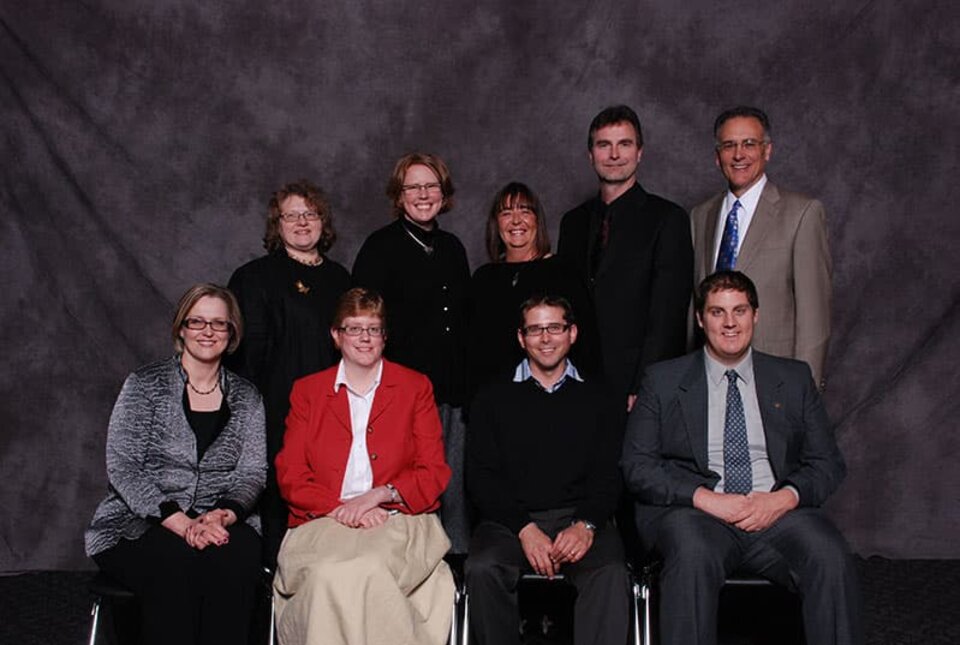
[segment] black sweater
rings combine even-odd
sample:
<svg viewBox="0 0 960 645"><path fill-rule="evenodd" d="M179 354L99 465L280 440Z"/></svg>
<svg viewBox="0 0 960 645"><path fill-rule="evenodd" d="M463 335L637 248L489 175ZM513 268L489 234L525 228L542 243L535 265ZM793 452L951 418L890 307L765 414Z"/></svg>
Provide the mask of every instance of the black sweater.
<svg viewBox="0 0 960 645"><path fill-rule="evenodd" d="M353 284L378 290L385 299L388 333L385 354L389 359L426 374L434 385L436 402L462 406L465 389L465 351L467 304L470 274L465 249L455 235L438 229L425 233L399 219L371 234L360 249L353 267ZM411 233L434 250L429 254L411 237Z"/></svg>
<svg viewBox="0 0 960 645"><path fill-rule="evenodd" d="M579 333L577 341L571 350L571 358L581 374L589 380L601 377L599 342L593 308L586 286L571 265L557 255L552 257L519 263L491 263L482 266L474 273L471 288L469 362L469 377L472 394L488 383L509 378L524 355L517 338L519 323L519 308L524 301L534 295L550 295L563 296L572 304Z"/></svg>
<svg viewBox="0 0 960 645"><path fill-rule="evenodd" d="M532 378L522 383L500 382L482 389L473 404L468 436L466 477L469 496L481 519L497 522L518 533L531 520L529 512L572 507L576 518L587 520L599 526L605 524L617 506L621 480L618 464L622 435L621 402L595 385L568 379L554 394L546 393Z"/></svg>

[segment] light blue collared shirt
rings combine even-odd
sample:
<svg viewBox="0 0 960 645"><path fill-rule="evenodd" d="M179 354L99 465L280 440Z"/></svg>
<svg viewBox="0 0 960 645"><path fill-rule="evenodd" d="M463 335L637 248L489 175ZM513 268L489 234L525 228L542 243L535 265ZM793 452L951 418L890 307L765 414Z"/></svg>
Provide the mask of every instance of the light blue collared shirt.
<svg viewBox="0 0 960 645"><path fill-rule="evenodd" d="M550 387L544 387L533 375L529 363L529 359L524 359L517 367L513 379L514 382L523 382L529 379L533 379L536 384L544 391L551 394L555 392L564 385L568 378L578 381L583 382L583 379L576 368L570 360L566 359L566 367L560 379Z"/></svg>

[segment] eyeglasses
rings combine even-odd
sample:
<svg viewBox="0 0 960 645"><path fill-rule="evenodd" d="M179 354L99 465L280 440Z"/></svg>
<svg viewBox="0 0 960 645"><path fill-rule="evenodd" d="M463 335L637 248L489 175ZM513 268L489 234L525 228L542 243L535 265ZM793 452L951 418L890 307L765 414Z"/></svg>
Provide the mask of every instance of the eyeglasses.
<svg viewBox="0 0 960 645"><path fill-rule="evenodd" d="M723 153L731 153L740 148L746 153L752 153L757 151L769 142L764 140L746 139L739 142L735 141L725 141L717 143L716 149Z"/></svg>
<svg viewBox="0 0 960 645"><path fill-rule="evenodd" d="M312 211L295 212L291 211L289 212L281 213L279 217L284 221L290 223L298 222L302 218L307 221L316 221L320 219L320 213Z"/></svg>
<svg viewBox="0 0 960 645"><path fill-rule="evenodd" d="M368 327L356 326L344 326L337 328L348 336L356 337L361 335L365 332L372 337L382 337L385 333L385 328L378 326L372 326Z"/></svg>
<svg viewBox="0 0 960 645"><path fill-rule="evenodd" d="M544 325L531 325L520 328L524 336L542 336L544 332L553 336L559 335L567 331L571 325L562 323L551 323Z"/></svg>
<svg viewBox="0 0 960 645"><path fill-rule="evenodd" d="M214 332L224 332L229 331L232 325L230 321L220 319L208 320L197 318L186 318L181 324L181 326L191 330L198 331L204 330L208 325Z"/></svg>
<svg viewBox="0 0 960 645"><path fill-rule="evenodd" d="M418 195L421 191L425 191L428 193L440 193L442 189L440 182L431 182L433 183L419 184L404 184L401 188L404 193L408 195Z"/></svg>

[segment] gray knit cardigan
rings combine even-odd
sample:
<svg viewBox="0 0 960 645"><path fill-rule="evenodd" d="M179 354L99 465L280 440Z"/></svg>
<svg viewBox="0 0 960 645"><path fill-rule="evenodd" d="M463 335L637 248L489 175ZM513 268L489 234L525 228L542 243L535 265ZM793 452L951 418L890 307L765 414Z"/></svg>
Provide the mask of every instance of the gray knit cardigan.
<svg viewBox="0 0 960 645"><path fill-rule="evenodd" d="M259 532L260 524L255 505L265 484L266 470L265 420L261 396L251 383L226 369L221 369L221 384L230 414L225 426L198 463L195 435L187 420L182 403L186 377L177 356L141 367L126 379L110 418L106 447L108 495L99 505L85 534L86 554L93 555L112 547L124 539L133 540L143 535L159 519L161 502L174 501L184 510L194 509L200 513L215 507L219 501L228 499L249 512L245 521Z"/></svg>

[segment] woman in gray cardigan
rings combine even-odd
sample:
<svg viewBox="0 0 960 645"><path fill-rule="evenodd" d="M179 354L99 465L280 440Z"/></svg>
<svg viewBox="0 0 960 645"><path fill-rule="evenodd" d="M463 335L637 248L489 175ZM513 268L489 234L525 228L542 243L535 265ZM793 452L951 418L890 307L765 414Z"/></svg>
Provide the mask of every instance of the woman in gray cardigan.
<svg viewBox="0 0 960 645"><path fill-rule="evenodd" d="M229 290L207 283L193 286L181 299L171 330L178 355L140 368L127 378L113 410L108 429L106 456L109 489L85 535L86 551L105 572L132 589L140 599L142 641L147 644L246 643L260 567L260 525L254 506L264 486L266 469L264 415L260 394L249 382L221 367L221 357L236 348L242 335L242 322L237 302Z"/></svg>

